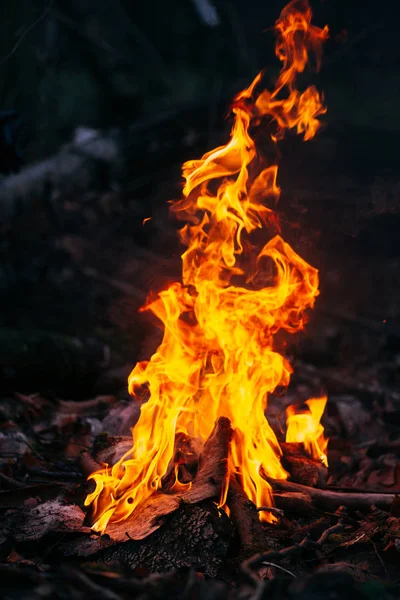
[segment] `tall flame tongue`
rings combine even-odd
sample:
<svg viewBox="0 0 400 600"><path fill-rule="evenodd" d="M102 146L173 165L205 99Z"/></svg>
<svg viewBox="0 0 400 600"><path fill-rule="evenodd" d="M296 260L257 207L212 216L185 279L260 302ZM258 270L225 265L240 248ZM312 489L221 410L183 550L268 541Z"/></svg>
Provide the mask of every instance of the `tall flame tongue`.
<svg viewBox="0 0 400 600"><path fill-rule="evenodd" d="M280 463L280 446L264 414L268 396L277 386L288 384L292 367L274 348L274 336L281 328L291 333L303 328L305 309L312 307L318 292L318 272L299 257L280 236L275 236L258 253L248 237L254 230L273 225L277 220L272 208L279 197L276 165L264 167L254 139L264 123L274 123L273 141L281 139L287 129L295 128L307 140L314 135L319 125L317 116L325 112L318 92L313 86L300 93L295 88L296 76L304 71L311 49L319 62L322 43L329 32L311 25L311 10L307 1L291 1L282 12L275 26L277 35L276 54L283 64L274 92L259 89L263 74L256 77L249 88L238 94L233 105L234 122L229 143L183 165L183 199L173 204L172 209L186 224L180 231L181 240L188 247L182 257L182 283L173 283L148 307L165 325L163 341L149 362L138 362L128 379L131 394L142 385L147 385L151 397L141 408L140 418L133 431L133 449L114 466L91 475L97 489L86 498L86 505L92 504L96 531L104 531L108 523L123 520L133 513L136 507L161 487L163 478L174 455L175 440L178 433L206 441L218 416L228 417L234 430L229 461L229 471L236 473L248 497L258 506L272 503L270 487L261 474L274 478L286 478L286 473ZM176 477L175 489L178 493L184 485Z"/></svg>

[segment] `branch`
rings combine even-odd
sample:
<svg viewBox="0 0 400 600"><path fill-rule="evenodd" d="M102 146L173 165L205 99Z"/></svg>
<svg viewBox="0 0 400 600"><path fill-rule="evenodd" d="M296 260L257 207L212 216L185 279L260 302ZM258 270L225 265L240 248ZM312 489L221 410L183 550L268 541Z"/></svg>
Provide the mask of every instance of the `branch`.
<svg viewBox="0 0 400 600"><path fill-rule="evenodd" d="M283 480L274 480L268 479L274 489L282 490L292 492L300 492L308 496L323 509L332 512L343 505L352 510L368 509L373 505L386 510L390 508L394 500L399 495L395 494L375 493L363 493L341 492L318 489Z"/></svg>
<svg viewBox="0 0 400 600"><path fill-rule="evenodd" d="M13 47L7 55L0 60L0 66L2 66L16 51L22 43L26 36L46 17L50 10L53 4L53 0L51 0L48 5L40 16L29 26L24 30Z"/></svg>

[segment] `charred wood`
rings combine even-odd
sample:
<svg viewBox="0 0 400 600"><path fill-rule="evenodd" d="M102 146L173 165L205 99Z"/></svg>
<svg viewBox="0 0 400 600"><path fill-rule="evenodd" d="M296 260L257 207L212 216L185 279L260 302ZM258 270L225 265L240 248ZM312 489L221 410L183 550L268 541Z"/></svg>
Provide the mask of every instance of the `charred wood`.
<svg viewBox="0 0 400 600"><path fill-rule="evenodd" d="M319 461L315 460L305 452L302 444L289 443L281 441L280 445L283 454L281 459L282 465L290 474L291 478L294 482L301 483L308 486L315 487L324 487L327 479L327 468Z"/></svg>
<svg viewBox="0 0 400 600"><path fill-rule="evenodd" d="M255 548L264 548L267 542L267 537L260 522L258 513L256 508L252 501L248 499L240 485L232 475L230 479L228 498L228 503L231 513L231 518L237 530L241 543L241 551L244 553L252 551L254 552Z"/></svg>
<svg viewBox="0 0 400 600"><path fill-rule="evenodd" d="M223 511L219 511L213 503L205 503L201 505L194 505L183 503L179 510L168 516L165 520L163 527L144 540L140 541L129 541L112 547L105 551L102 560L109 565L121 566L130 570L140 567L145 568L153 572L163 572L182 567L194 567L210 576L216 576L227 554L233 530L230 521Z"/></svg>

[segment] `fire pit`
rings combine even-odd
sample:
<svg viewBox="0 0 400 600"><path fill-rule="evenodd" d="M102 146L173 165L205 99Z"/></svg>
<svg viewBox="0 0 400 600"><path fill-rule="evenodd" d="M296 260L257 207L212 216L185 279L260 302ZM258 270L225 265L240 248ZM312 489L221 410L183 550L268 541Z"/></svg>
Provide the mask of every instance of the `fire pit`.
<svg viewBox="0 0 400 600"><path fill-rule="evenodd" d="M266 90L260 73L247 89L237 95L232 106L234 121L230 139L227 144L183 165L183 199L172 204L171 209L185 224L180 231L180 239L187 249L182 256L182 281L173 283L146 306L162 321L164 328L162 343L150 360L138 363L129 377L129 390L134 396L147 385L148 399L141 407L140 417L133 431L132 448L112 467L107 466L90 476L97 488L87 496L85 504L90 507L93 531L111 534L122 525L133 539L143 538L159 526L159 517L177 509L179 501L196 502L212 497L229 514L228 494L231 480L237 481L246 495L259 510L260 521L276 521L273 497L268 479L284 479L288 476L281 463L281 448L265 414L269 394L279 386L287 386L292 369L276 339L281 330L293 334L304 327L306 310L312 307L318 292L318 272L298 255L281 236L276 206L280 192L277 182L278 167L265 158L287 131L293 129L307 140L314 136L319 126L318 117L326 112L319 94L313 85L301 92L296 89L297 78L306 69L310 52L319 64L323 42L329 33L311 24L311 11L308 5L291 2L282 12L275 26L277 35L276 54L283 65L274 90ZM300 442L308 453L326 464L326 443L320 423L326 400L308 400L308 412L297 416L295 407L290 407L287 442Z"/></svg>
<svg viewBox="0 0 400 600"><path fill-rule="evenodd" d="M89 343L94 359L88 362L90 372L99 368L123 383L123 392L77 401L17 393L6 399L0 434L1 461L0 486L2 572L8 589L17 584L41 597L96 597L108 599L172 597L186 599L207 597L258 600L265 597L292 600L317 597L398 598L398 589L382 583L385 578L397 582L400 529L399 409L398 376L398 332L384 340L383 324L329 308L325 296L319 305L319 272L299 240L311 214L297 203L295 225L281 211L282 144L299 136L306 146L316 136L326 110L322 94L312 85L304 85L310 66L318 69L329 28L314 26L308 0L291 0L275 22L275 53L282 66L274 86L268 90L265 73L258 74L248 87L236 95L231 105L232 127L228 141L200 157L184 163L182 198L170 202L171 215L179 224L180 276L169 248L143 248L131 258L125 250L122 270L107 277L93 267L85 267L85 275L142 303L145 265L154 260L154 274L169 281L147 300L141 314L157 317L163 334L153 354L126 370L124 355L117 370L107 364L107 351ZM79 357L85 354L85 345L46 335L46 359L60 345L63 356L79 347ZM327 286L330 298L339 298L337 278L321 269L321 294ZM137 263L138 285L117 277L133 266L129 260ZM78 247L68 238L65 242L82 259L90 245ZM102 393L110 382L104 377L98 385ZM374 577L373 592L366 582ZM301 332L314 328L308 338Z"/></svg>

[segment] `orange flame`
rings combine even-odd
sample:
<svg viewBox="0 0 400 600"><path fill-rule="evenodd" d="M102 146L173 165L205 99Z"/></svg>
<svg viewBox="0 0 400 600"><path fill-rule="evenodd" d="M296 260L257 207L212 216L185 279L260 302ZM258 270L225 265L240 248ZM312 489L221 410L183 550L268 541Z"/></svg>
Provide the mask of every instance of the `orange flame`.
<svg viewBox="0 0 400 600"><path fill-rule="evenodd" d="M319 60L322 44L329 31L311 25L311 12L308 2L294 0L283 10L275 26L277 35L276 54L283 64L274 92L260 90L262 73L256 77L249 88L238 94L233 105L234 121L229 143L183 165L183 199L173 204L171 209L186 223L179 234L187 249L182 256L182 282L173 283L147 306L164 324L164 336L161 344L149 361L137 363L129 378L129 390L133 395L143 385L148 387L150 398L142 405L140 418L133 430L134 447L116 465L90 475L97 485L95 491L87 496L86 505L93 504L94 530L103 532L108 524L130 517L137 506L162 486L162 480L174 458L174 442L179 432L205 443L218 416L228 417L234 430L228 471L236 473L247 496L258 506L272 504L271 490L263 474L273 478L285 478L287 474L281 466L279 443L264 414L268 396L278 386L288 384L292 367L274 347L274 336L281 328L292 333L304 328L304 310L313 306L318 290L318 271L308 264L277 234L259 252L249 234L278 222L273 209L279 197L276 165L266 166L256 145L257 129L274 123L273 142L281 138L287 129L295 129L307 140L314 135L319 125L317 117L325 111L318 91L312 86L301 93L295 89L296 76L304 71L311 50ZM227 483L220 500L221 507L226 501ZM182 487L175 469L177 492ZM266 513L260 513L260 518L267 519Z"/></svg>
<svg viewBox="0 0 400 600"><path fill-rule="evenodd" d="M296 408L293 404L287 408L287 423L286 442L302 443L306 451L314 458L320 460L326 466L328 466L326 451L327 449L328 441L324 436L324 428L320 422L327 402L327 396L319 398L315 398L307 400L308 411L296 413Z"/></svg>

